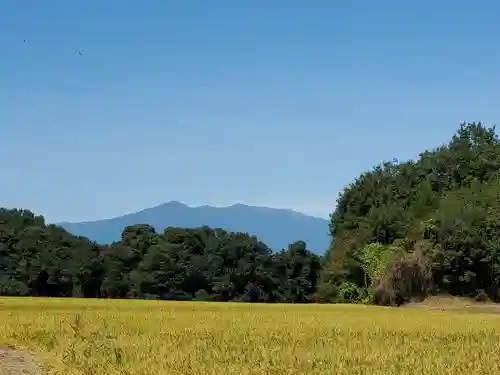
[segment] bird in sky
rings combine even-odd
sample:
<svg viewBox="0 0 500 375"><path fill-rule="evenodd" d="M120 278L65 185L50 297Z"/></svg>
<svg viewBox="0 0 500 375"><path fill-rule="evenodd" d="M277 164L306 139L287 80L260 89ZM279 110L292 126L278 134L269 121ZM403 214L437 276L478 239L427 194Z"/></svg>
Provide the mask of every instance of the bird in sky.
<svg viewBox="0 0 500 375"><path fill-rule="evenodd" d="M78 53L81 57L83 55L82 52L78 52Z"/></svg>

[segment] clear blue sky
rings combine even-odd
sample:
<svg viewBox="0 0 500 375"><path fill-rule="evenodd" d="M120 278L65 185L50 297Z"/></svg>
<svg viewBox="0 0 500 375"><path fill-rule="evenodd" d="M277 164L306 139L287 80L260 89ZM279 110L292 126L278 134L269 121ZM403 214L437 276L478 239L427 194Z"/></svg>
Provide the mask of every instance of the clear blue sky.
<svg viewBox="0 0 500 375"><path fill-rule="evenodd" d="M118 0L55 1L51 0L0 1L0 206L29 208L52 221L97 219L120 215L175 199L191 205L228 205L236 202L289 208L324 217L333 210L339 191L358 174L385 159L415 157L421 151L447 141L461 122L479 120L491 125L500 119L500 41L500 4L489 0L476 5L470 1L300 1L292 0L142 1Z"/></svg>

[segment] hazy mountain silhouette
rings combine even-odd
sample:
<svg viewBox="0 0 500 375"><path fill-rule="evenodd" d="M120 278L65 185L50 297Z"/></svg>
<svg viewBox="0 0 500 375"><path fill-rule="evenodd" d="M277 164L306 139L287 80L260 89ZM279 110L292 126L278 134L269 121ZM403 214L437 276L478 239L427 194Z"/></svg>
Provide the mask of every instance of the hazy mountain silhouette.
<svg viewBox="0 0 500 375"><path fill-rule="evenodd" d="M102 244L118 241L125 226L137 224L150 224L159 232L170 226L175 227L196 227L204 225L214 228L220 228L230 231L246 232L256 236L276 252L290 243L300 240L307 242L309 250L322 255L329 246L328 220L309 216L292 210L250 206L238 204L227 207L214 207L208 206L190 207L182 203L173 201L137 212L114 218L95 221L68 223L64 222L58 224L74 235L80 235Z"/></svg>

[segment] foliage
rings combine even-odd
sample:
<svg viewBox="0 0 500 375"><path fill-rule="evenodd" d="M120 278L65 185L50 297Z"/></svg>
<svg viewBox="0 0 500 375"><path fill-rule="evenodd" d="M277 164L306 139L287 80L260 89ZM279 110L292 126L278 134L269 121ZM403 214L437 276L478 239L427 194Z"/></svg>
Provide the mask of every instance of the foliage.
<svg viewBox="0 0 500 375"><path fill-rule="evenodd" d="M365 276L365 287L367 287L373 283L378 281L383 276L386 266L391 259L396 249L394 246L375 243L371 243L355 251L354 255L359 261Z"/></svg>
<svg viewBox="0 0 500 375"><path fill-rule="evenodd" d="M193 228L166 228L163 233L157 233L151 225L141 224L124 228L121 240L108 246L98 245L83 237L77 237L54 225L46 225L43 218L25 210L13 210L1 209L0 214L0 295L14 296L89 297L232 301L263 302L310 302L315 291L321 267L320 258L307 250L306 244L300 241L275 254L261 241L245 233L233 233L207 227Z"/></svg>
<svg viewBox="0 0 500 375"><path fill-rule="evenodd" d="M69 297L73 296L88 297L257 302L361 302L394 305L440 293L500 301L500 141L493 128L488 128L479 123L462 124L448 143L433 150L422 152L417 160L385 162L362 174L344 189L340 195L330 221L331 247L322 259L311 253L304 242L298 241L279 252L273 252L259 239L244 233L234 233L215 228L167 228L160 233L148 224L139 224L123 228L121 240L110 245L98 245L83 237L74 236L54 225L47 225L42 217L25 210L0 209L0 295Z"/></svg>
<svg viewBox="0 0 500 375"><path fill-rule="evenodd" d="M462 124L449 143L434 150L422 152L418 160L387 162L361 175L340 194L336 209L331 215L330 233L334 239L321 280L332 285L319 287L332 301L341 295L341 286L348 282L355 284L358 288L375 288L381 303L394 303L431 293L446 293L472 297L482 292L495 301L500 298L500 141L496 135L494 127L488 128L479 123Z"/></svg>

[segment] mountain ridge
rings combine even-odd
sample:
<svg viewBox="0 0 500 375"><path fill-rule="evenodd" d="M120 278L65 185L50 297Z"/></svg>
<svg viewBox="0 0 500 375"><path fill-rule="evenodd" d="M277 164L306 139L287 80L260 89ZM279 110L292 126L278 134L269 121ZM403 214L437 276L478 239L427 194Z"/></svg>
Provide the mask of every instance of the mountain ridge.
<svg viewBox="0 0 500 375"><path fill-rule="evenodd" d="M75 222L64 222L55 223L75 235L85 236L99 243L109 243L119 240L121 233L125 226L137 224L150 224L158 231L162 231L168 227L197 227L205 225L213 228L217 227L228 231L245 232L256 236L275 251L279 251L290 243L300 240L305 241L313 252L320 254L324 253L328 248L330 241L328 229L328 220L312 216L290 209L255 206L238 203L229 206L217 207L207 205L191 206L178 201L171 201L120 216L98 220Z"/></svg>

